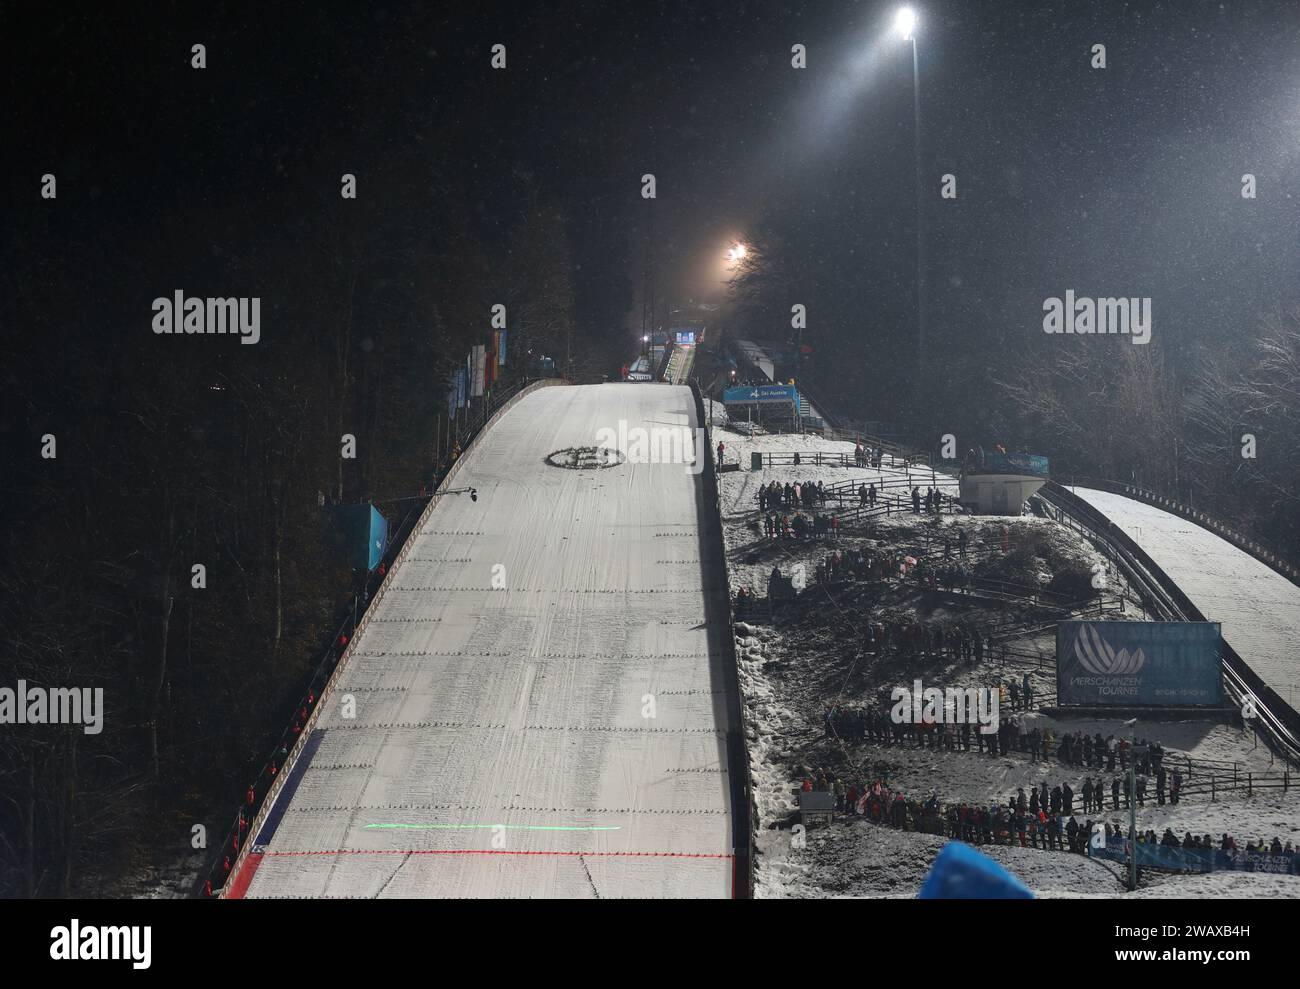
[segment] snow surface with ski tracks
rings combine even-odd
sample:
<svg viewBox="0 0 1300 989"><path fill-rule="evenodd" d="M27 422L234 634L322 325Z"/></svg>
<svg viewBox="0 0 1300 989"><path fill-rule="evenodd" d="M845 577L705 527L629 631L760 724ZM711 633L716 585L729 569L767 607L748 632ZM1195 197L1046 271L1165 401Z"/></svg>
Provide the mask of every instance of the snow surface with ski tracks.
<svg viewBox="0 0 1300 989"><path fill-rule="evenodd" d="M656 384L541 388L521 399L472 445L452 487L476 487L477 497L445 495L422 529L356 644L305 752L306 768L281 797L246 894L256 897L726 897L733 893L732 829L725 742L728 726L720 654L709 653L698 521L700 480L679 463L627 463L601 469L566 469L545 463L546 455L566 448L596 446L598 429L696 426L690 390ZM355 697L355 718L344 718L342 700Z"/></svg>

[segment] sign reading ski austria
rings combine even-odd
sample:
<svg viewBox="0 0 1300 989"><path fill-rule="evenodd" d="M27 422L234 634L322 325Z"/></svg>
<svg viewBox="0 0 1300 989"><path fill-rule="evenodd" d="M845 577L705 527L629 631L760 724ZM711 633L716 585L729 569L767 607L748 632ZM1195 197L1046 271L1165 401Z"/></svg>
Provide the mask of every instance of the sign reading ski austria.
<svg viewBox="0 0 1300 989"><path fill-rule="evenodd" d="M1162 706L1189 706L1221 704L1221 625L1214 622L1127 622L1070 620L1058 623L1056 649L1059 704L1063 705Z"/></svg>
<svg viewBox="0 0 1300 989"><path fill-rule="evenodd" d="M797 402L797 393L794 385L773 385L748 386L726 388L723 396L724 404L758 404L781 403L789 404Z"/></svg>

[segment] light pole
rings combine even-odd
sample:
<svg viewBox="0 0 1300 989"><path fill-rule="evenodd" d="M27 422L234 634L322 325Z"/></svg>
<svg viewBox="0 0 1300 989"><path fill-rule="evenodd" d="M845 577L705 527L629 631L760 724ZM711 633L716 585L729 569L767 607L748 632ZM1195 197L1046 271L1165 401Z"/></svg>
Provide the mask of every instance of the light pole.
<svg viewBox="0 0 1300 989"><path fill-rule="evenodd" d="M895 19L895 29L903 39L911 43L913 70L915 186L917 236L916 275L917 307L917 373L919 378L924 369L925 335L924 304L924 257L922 187L920 102L919 97L919 62L916 35L917 14L909 7L899 9Z"/></svg>
<svg viewBox="0 0 1300 989"><path fill-rule="evenodd" d="M1134 718L1124 723L1126 727L1130 728L1131 742L1129 751L1128 780L1130 820L1129 839L1130 867L1128 891L1135 891L1137 887L1137 871L1136 794L1136 773L1137 751L1135 726L1138 720Z"/></svg>

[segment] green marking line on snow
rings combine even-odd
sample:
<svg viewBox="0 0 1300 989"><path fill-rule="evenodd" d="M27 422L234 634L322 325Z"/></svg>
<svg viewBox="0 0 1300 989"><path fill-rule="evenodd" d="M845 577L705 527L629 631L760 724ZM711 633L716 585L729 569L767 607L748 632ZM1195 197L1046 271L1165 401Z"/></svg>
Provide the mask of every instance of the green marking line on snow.
<svg viewBox="0 0 1300 989"><path fill-rule="evenodd" d="M480 824L421 824L377 823L364 825L363 829L399 829L422 830L445 829L492 829L499 828L513 830L568 831L606 831L621 830L621 826L567 826Z"/></svg>

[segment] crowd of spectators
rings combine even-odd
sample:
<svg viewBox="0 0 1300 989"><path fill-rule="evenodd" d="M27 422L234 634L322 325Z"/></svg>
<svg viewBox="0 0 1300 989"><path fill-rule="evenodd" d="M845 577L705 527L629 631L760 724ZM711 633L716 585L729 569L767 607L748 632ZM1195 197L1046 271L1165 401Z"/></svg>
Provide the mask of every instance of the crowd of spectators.
<svg viewBox="0 0 1300 989"><path fill-rule="evenodd" d="M1031 787L1028 796L1022 787L1004 803L993 801L987 806L975 801L943 802L935 792L924 798L910 797L881 778L855 783L824 768L803 778L800 792L825 791L833 793L835 811L850 818L859 818L898 829L947 836L973 844L1012 845L1087 855L1090 836L1098 827L1106 845L1121 842L1125 833L1118 822L1107 822L1087 815L1104 813L1100 806L1076 811L1071 801L1069 785L1058 786L1042 797ZM1188 830L1180 840L1170 827L1159 838L1153 829L1138 833L1137 842L1168 847L1291 856L1297 851L1290 841L1256 839L1240 846L1235 838L1225 833L1217 841L1209 835L1195 836Z"/></svg>

